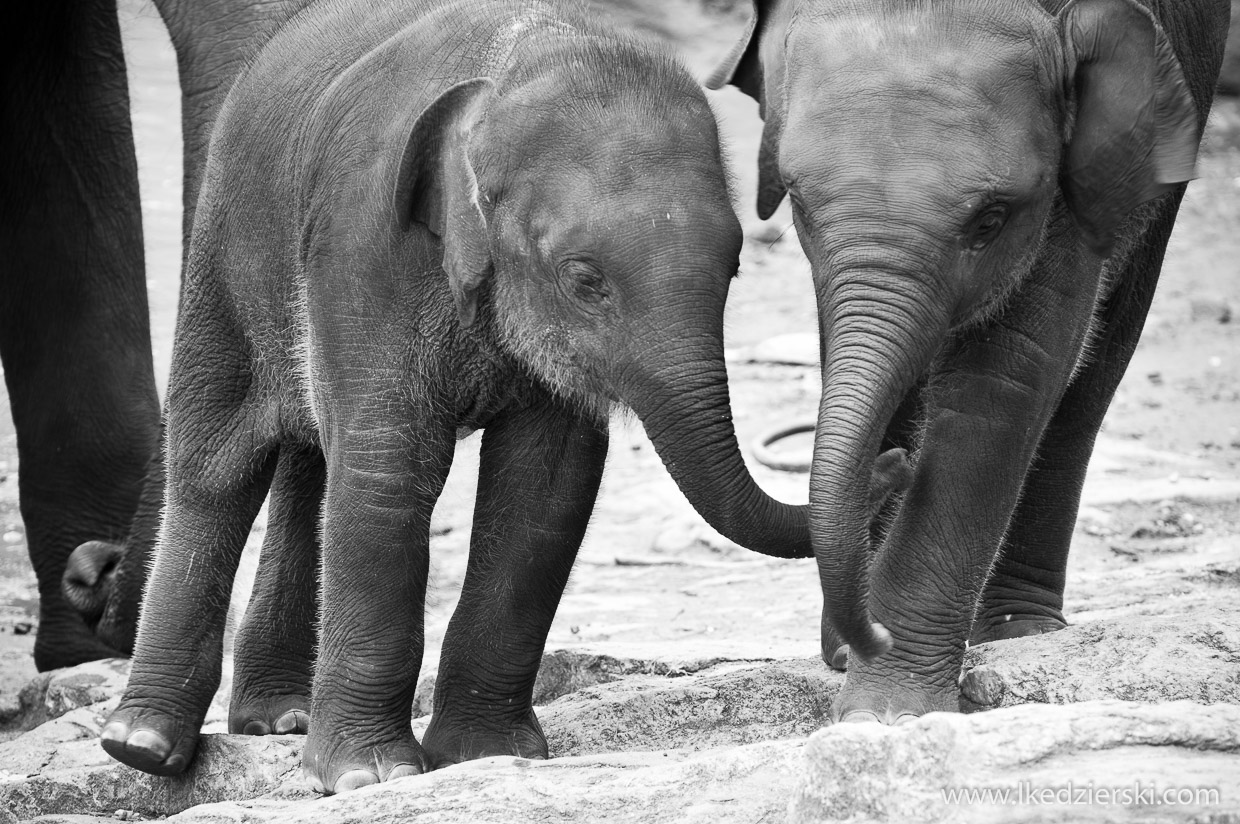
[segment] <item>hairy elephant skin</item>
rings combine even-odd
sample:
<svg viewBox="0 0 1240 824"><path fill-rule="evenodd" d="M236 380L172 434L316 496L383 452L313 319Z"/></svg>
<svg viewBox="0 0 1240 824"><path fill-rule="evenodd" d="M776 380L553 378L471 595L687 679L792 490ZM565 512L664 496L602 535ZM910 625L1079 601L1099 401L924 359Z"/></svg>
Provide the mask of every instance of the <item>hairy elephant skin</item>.
<svg viewBox="0 0 1240 824"><path fill-rule="evenodd" d="M161 775L185 770L218 678L225 605L245 536L270 487L272 514L248 624L239 634L232 729L238 732L309 731L303 765L316 788L332 793L488 754L547 755L530 697L546 634L589 518L606 455L606 412L616 400L633 407L680 488L711 524L735 541L770 555L809 556L806 511L767 498L747 474L732 428L722 344L722 311L742 238L728 199L713 117L700 88L673 62L549 4L467 0L443 3L357 0L313 5L280 29L235 83L214 125L189 250L167 407L168 497L129 685L102 733L104 749L128 764ZM462 597L444 640L432 722L421 744L410 733L410 710L420 664L430 518L460 432L485 428L470 556ZM317 643L313 627L317 554L322 558Z"/></svg>
<svg viewBox="0 0 1240 824"><path fill-rule="evenodd" d="M72 549L87 540L120 541L135 511L147 465L158 444L159 416L151 353L136 163L130 126L125 68L114 0L53 1L24 5L0 34L0 347L18 443L20 504L30 557L38 579L40 612L34 662L41 671L126 653L125 633L111 633L116 615L105 617L101 603L91 604L85 618L61 592L61 578Z"/></svg>
<svg viewBox="0 0 1240 824"><path fill-rule="evenodd" d="M850 670L833 712L838 719L887 721L958 707L957 681L965 645L1063 628L1064 573L1080 492L1096 433L1140 335L1185 182L1190 179L1228 29L1229 0L978 0L933 4L884 0L773 0L757 3L754 26L713 79L736 84L760 101L765 128L759 158L759 214L765 217L789 194L801 243L813 267L825 357L810 493L811 532L824 588L823 657ZM909 447L915 472L907 494L888 507L886 533L873 536L863 514L874 457L893 446Z"/></svg>

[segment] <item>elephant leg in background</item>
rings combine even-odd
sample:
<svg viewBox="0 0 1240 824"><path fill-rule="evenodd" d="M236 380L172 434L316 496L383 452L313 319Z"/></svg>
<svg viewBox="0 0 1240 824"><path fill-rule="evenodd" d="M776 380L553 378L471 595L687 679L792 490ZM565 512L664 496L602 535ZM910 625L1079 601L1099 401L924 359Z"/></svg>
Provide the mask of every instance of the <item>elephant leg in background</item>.
<svg viewBox="0 0 1240 824"><path fill-rule="evenodd" d="M376 375L370 386L379 387L359 401L356 381L350 383L347 376L375 372L373 359L333 366L324 408L341 410L322 434L328 477L323 509L321 610L318 653L312 686L311 725L303 753L303 769L315 791L334 793L428 770L426 754L411 732L412 705L424 647L424 606L429 560L430 517L450 469L455 447L455 426L432 413L408 406L407 398L435 397L431 387L402 387L397 376ZM392 419L393 409L405 410L401 420Z"/></svg>
<svg viewBox="0 0 1240 824"><path fill-rule="evenodd" d="M422 742L434 767L495 755L547 758L547 743L532 708L532 693L547 636L593 508L607 452L606 425L586 420L551 400L504 415L485 429L470 558L461 599L448 628L435 689L434 716Z"/></svg>
<svg viewBox="0 0 1240 824"><path fill-rule="evenodd" d="M271 484L277 461L276 445L258 429L267 411L252 401L247 343L230 323L220 290L204 284L190 267L179 316L166 411L168 471L165 514L143 609L131 672L122 698L101 731L102 746L115 759L158 776L181 773L193 757L201 724L220 680L223 635L232 585L244 543Z"/></svg>
<svg viewBox="0 0 1240 824"><path fill-rule="evenodd" d="M318 556L318 527L326 474L322 451L316 446L286 444L281 448L270 495L268 523L250 603L235 640L233 684L229 716L229 732L252 735L306 733L308 726L317 614Z"/></svg>
<svg viewBox="0 0 1240 824"><path fill-rule="evenodd" d="M1153 297L1182 192L1159 199L1139 243L1125 247L1126 257L1112 261L1114 288L1098 308L1098 333L1091 342L1089 356L1068 388L1044 435L1004 542L1003 548L978 606L971 637L972 644L1053 631L1067 626L1062 607L1069 551L1084 480L1097 433L1138 342Z"/></svg>
<svg viewBox="0 0 1240 824"><path fill-rule="evenodd" d="M149 461L138 506L123 541L93 540L79 546L69 556L62 582L62 591L67 599L93 629L96 636L123 655L132 655L139 621L142 597L160 524L164 501L164 433L162 425L159 442Z"/></svg>
<svg viewBox="0 0 1240 824"><path fill-rule="evenodd" d="M199 2L157 0L156 4L167 27L177 56L184 144L183 211L183 248L187 250L210 133L218 109L246 61L273 32L311 0L203 0ZM153 458L135 518L123 541L112 538L110 532L93 530L88 541L71 554L64 585L70 601L102 640L121 654L132 654L141 600L163 505L162 443ZM131 190L137 204L136 178ZM114 54L121 60L119 40Z"/></svg>
<svg viewBox="0 0 1240 824"><path fill-rule="evenodd" d="M1013 511L1036 446L1067 383L1088 329L1099 285L1098 268L1073 259L1079 253L1056 247L1024 288L997 319L956 343L926 387L925 428L916 476L870 572L871 612L893 634L894 648L868 660L850 654L847 680L832 709L837 719L897 722L903 717L958 709L958 679L975 607ZM1071 238L1067 215L1061 211L1055 236ZM1059 320L1054 325L1041 322L1047 316Z"/></svg>
<svg viewBox="0 0 1240 824"><path fill-rule="evenodd" d="M20 499L29 552L39 582L40 622L35 648L36 667L45 670L124 653L100 640L61 592L61 579L69 553L84 540L123 537L138 501L145 470L159 438L159 411L152 364L138 188L124 61L114 1L51 1L27 6L23 26L10 26L0 56L0 100L5 110L0 140L0 347L18 440Z"/></svg>

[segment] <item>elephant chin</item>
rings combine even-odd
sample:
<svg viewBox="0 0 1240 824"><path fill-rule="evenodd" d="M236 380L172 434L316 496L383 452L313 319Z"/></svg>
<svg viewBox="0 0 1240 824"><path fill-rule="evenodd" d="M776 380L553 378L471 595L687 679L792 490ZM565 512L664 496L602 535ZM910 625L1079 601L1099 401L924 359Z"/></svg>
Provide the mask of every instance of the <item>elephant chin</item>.
<svg viewBox="0 0 1240 824"><path fill-rule="evenodd" d="M714 356L668 368L633 380L621 394L641 420L663 463L689 501L713 528L729 539L758 553L781 558L807 558L812 556L806 508L779 502L765 493L753 479L742 457L733 426L722 346Z"/></svg>

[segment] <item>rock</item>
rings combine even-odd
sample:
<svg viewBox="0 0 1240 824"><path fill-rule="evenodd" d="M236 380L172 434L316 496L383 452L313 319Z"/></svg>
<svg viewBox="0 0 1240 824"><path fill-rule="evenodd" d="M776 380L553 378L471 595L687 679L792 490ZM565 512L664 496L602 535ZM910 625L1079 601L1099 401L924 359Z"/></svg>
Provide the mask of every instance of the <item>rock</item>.
<svg viewBox="0 0 1240 824"><path fill-rule="evenodd" d="M203 735L193 764L183 776L168 778L152 776L120 764L106 755L96 739L97 729L83 740L35 742L17 753L26 735L2 747L0 760L0 824L11 824L41 815L70 814L112 815L118 810L128 810L145 817L177 813L196 805L228 799L250 799L297 781L303 737L293 736L252 737L224 735ZM34 768L9 769L38 762ZM301 798L311 794L308 788L301 789Z"/></svg>
<svg viewBox="0 0 1240 824"><path fill-rule="evenodd" d="M770 742L703 754L681 750L554 759L540 762L508 757L475 761L333 797L289 803L261 799L246 803L222 803L203 806L168 819L169 824L275 824L380 824L419 821L477 823L546 821L579 822L583 824L635 824L782 821L802 760L803 741Z"/></svg>
<svg viewBox="0 0 1240 824"><path fill-rule="evenodd" d="M552 754L558 756L690 747L697 749L728 746L806 735L827 723L831 703L843 680L843 675L832 671L816 658L758 665L727 664L695 676L635 678L580 690L537 711Z"/></svg>
<svg viewBox="0 0 1240 824"><path fill-rule="evenodd" d="M73 710L92 705L117 696L123 691L128 676L130 660L123 657L93 661L72 667L42 673L23 687L19 695L20 711L13 723L22 729L29 729Z"/></svg>
<svg viewBox="0 0 1240 824"><path fill-rule="evenodd" d="M871 724L838 724L811 735L805 749L806 760L790 805L788 821L797 824L845 819L857 822L1046 822L1221 821L1240 810L1240 707L1224 705L1205 706L1186 701L1154 706L1114 701L1097 701L1061 707L1023 706L974 715L935 713L898 728ZM1148 814L1157 792L1188 790L1192 803L1160 807L1157 817ZM961 792L991 792L990 798L961 796ZM1082 800L1091 793L1093 804Z"/></svg>
<svg viewBox="0 0 1240 824"><path fill-rule="evenodd" d="M543 656L533 692L533 702L537 705L542 705L585 688L619 680L625 676L637 674L651 674L666 675L672 667L665 662L628 658L618 658L607 655L577 650L553 650Z"/></svg>
<svg viewBox="0 0 1240 824"><path fill-rule="evenodd" d="M697 671L718 663L718 659L708 659L669 662L649 659L623 658L582 650L557 649L544 654L534 686L532 698L535 705L542 705L587 687L619 680L625 676L640 675L667 675L671 673L684 674ZM420 678L415 694L413 713L415 717L432 713L436 673L427 673Z"/></svg>
<svg viewBox="0 0 1240 824"><path fill-rule="evenodd" d="M103 702L93 707L80 708L39 726L0 747L0 779L14 775L25 776L38 775L57 753L61 746L70 742L90 740L97 737L111 708L111 702Z"/></svg>
<svg viewBox="0 0 1240 824"><path fill-rule="evenodd" d="M961 681L962 707L967 710L1032 703L1066 704L1108 698L1154 702L1190 699L1205 703L1240 703L1240 618L1232 609L1201 609L1191 616L1130 616L1120 619L1073 626L1056 632L984 644L970 649L965 658L965 673Z"/></svg>

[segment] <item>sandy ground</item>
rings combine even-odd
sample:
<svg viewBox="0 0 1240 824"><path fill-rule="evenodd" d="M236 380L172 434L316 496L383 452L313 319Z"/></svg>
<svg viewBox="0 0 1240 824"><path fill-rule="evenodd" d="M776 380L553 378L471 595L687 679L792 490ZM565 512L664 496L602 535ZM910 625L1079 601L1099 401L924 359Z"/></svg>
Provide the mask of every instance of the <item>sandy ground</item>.
<svg viewBox="0 0 1240 824"><path fill-rule="evenodd" d="M1240 550L1240 507L1235 482L1240 473L1240 295L1240 111L1232 102L1213 126L1168 252L1163 278L1142 342L1105 425L1077 532L1068 596L1070 620L1090 620L1121 606L1146 605L1152 609L1235 586ZM611 653L687 659L792 657L816 654L821 601L811 561L771 561L727 545L707 530L668 477L635 420L617 420L602 494L568 592L551 632L548 647L586 647ZM810 274L784 207L766 227L753 214L754 169L760 125L755 104L732 89L712 95L736 176L737 208L751 234L728 308L727 337L737 429L744 444L775 423L815 412L819 387L815 368L748 362L757 345L777 335L815 332ZM155 347L160 387L166 383L179 261L180 150L174 65L160 22L150 4L122 0L122 20L131 57L131 83L141 172ZM30 655L37 604L17 503L15 440L4 397L0 403L0 695L9 694L35 672ZM456 466L436 512L431 593L428 597L428 646L424 671L431 671L464 571L479 441L476 436L461 443ZM681 42L697 37L685 58L703 75L729 44L740 21L727 11L698 17L696 0L667 0L641 27ZM750 462L763 487L787 501L805 501L807 475L769 470ZM641 0L614 0L625 14ZM1170 562L1177 574L1156 573Z"/></svg>

